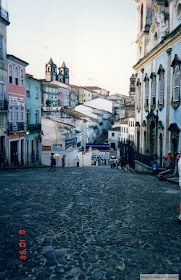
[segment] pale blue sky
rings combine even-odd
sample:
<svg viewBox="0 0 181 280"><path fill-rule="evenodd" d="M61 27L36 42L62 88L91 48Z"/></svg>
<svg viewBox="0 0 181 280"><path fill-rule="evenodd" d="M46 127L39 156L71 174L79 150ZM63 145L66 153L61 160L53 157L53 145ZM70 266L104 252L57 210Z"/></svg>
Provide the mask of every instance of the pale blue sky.
<svg viewBox="0 0 181 280"><path fill-rule="evenodd" d="M8 53L13 54L26 61L31 65L27 67L27 72L32 74L39 78L44 78L45 66L51 56L58 67L64 60L70 71L70 83L80 85L96 85L110 90L111 94L116 93L126 94L129 89L129 79L133 71L132 67L136 61L136 44L134 43L137 33L137 13L135 0L30 0L3 0L5 8L8 8L11 23L8 29ZM4 3L8 1L7 7Z"/></svg>

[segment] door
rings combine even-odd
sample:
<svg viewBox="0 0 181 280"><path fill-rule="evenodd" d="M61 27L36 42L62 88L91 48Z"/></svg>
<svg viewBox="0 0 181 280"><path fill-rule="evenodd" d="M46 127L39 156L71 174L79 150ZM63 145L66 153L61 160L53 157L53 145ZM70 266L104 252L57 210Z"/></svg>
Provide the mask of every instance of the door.
<svg viewBox="0 0 181 280"><path fill-rule="evenodd" d="M23 166L24 162L24 139L22 139L21 142L21 163Z"/></svg>
<svg viewBox="0 0 181 280"><path fill-rule="evenodd" d="M151 156L154 156L155 154L155 139L156 141L155 136L155 124L153 121L150 126L150 152Z"/></svg>
<svg viewBox="0 0 181 280"><path fill-rule="evenodd" d="M11 164L18 165L18 141L13 141L11 142L10 143L10 155L11 159L9 160L11 160Z"/></svg>

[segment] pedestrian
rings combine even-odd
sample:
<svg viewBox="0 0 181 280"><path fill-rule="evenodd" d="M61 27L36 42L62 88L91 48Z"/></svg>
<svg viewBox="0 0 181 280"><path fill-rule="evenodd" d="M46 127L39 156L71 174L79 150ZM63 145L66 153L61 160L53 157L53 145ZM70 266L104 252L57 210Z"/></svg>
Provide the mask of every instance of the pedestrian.
<svg viewBox="0 0 181 280"><path fill-rule="evenodd" d="M65 165L65 156L63 154L62 161L62 167L66 166Z"/></svg>
<svg viewBox="0 0 181 280"><path fill-rule="evenodd" d="M167 161L167 169L171 169L172 167L172 156L171 151L168 152Z"/></svg>
<svg viewBox="0 0 181 280"><path fill-rule="evenodd" d="M180 211L178 220L178 224L181 224L181 156L178 162L178 167L179 179L179 183L180 191L179 189L180 193Z"/></svg>
<svg viewBox="0 0 181 280"><path fill-rule="evenodd" d="M78 168L79 166L79 159L77 155L76 160L76 164Z"/></svg>
<svg viewBox="0 0 181 280"><path fill-rule="evenodd" d="M48 169L52 170L50 169L56 170L56 162L55 158L54 153L51 153L50 159L51 163L51 167Z"/></svg>
<svg viewBox="0 0 181 280"><path fill-rule="evenodd" d="M176 152L175 155L175 167L174 174L172 175L177 176L178 174L178 162L180 157L180 153L178 152Z"/></svg>

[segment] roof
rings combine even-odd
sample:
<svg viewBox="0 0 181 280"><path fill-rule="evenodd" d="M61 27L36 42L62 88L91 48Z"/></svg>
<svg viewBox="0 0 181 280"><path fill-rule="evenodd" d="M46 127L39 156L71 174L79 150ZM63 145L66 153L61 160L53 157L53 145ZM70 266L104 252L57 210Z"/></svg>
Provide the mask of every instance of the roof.
<svg viewBox="0 0 181 280"><path fill-rule="evenodd" d="M32 79L36 81L41 82L40 80L33 77L34 76L28 73L26 73L26 78Z"/></svg>
<svg viewBox="0 0 181 280"><path fill-rule="evenodd" d="M93 90L102 90L102 88L95 86L86 86L86 88Z"/></svg>
<svg viewBox="0 0 181 280"><path fill-rule="evenodd" d="M21 63L25 65L23 66L28 66L29 64L29 63L13 55L9 54L7 54L7 59L8 59L20 62Z"/></svg>
<svg viewBox="0 0 181 280"><path fill-rule="evenodd" d="M52 59L52 57L51 57L48 64L49 64L53 65L54 63Z"/></svg>
<svg viewBox="0 0 181 280"><path fill-rule="evenodd" d="M73 116L77 118L87 117L87 116L77 111L76 111L65 109L62 108L61 111L69 115Z"/></svg>
<svg viewBox="0 0 181 280"><path fill-rule="evenodd" d="M67 68L65 63L64 60L61 67L63 68Z"/></svg>
<svg viewBox="0 0 181 280"><path fill-rule="evenodd" d="M42 81L42 84L46 85L50 87L59 88L59 86L52 84L51 84L48 82Z"/></svg>
<svg viewBox="0 0 181 280"><path fill-rule="evenodd" d="M64 125L72 127L75 127L75 125L70 124L57 120L47 118L43 117L41 118L43 119L50 120L51 121L63 124Z"/></svg>

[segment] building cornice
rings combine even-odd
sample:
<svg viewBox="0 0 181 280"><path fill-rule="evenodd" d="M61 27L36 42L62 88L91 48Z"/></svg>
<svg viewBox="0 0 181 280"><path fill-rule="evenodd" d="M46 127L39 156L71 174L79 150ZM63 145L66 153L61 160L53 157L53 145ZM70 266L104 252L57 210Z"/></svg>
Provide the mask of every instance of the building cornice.
<svg viewBox="0 0 181 280"><path fill-rule="evenodd" d="M154 56L159 53L165 51L166 53L167 49L172 48L172 46L174 46L178 39L181 39L181 23L177 28L172 31L171 33L164 37L164 39L157 45L147 54L141 59L133 66L133 69L136 70L143 68L143 64L144 66L146 62L147 62Z"/></svg>

